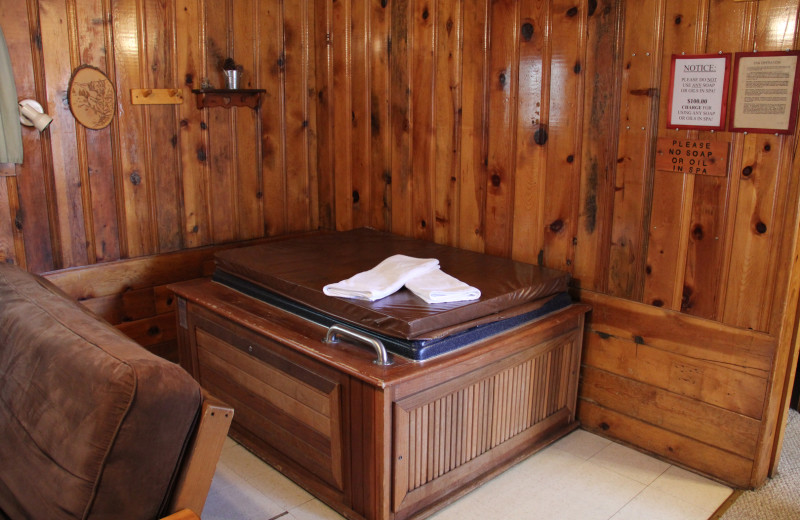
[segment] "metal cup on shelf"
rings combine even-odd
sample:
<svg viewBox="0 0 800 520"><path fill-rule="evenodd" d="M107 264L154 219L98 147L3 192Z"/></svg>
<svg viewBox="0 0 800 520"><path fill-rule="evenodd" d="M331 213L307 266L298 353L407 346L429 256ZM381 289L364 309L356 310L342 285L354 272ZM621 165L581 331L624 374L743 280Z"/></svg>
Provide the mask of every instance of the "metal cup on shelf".
<svg viewBox="0 0 800 520"><path fill-rule="evenodd" d="M225 73L226 85L228 89L238 89L238 85L240 73L240 71L235 69L229 70L224 70Z"/></svg>

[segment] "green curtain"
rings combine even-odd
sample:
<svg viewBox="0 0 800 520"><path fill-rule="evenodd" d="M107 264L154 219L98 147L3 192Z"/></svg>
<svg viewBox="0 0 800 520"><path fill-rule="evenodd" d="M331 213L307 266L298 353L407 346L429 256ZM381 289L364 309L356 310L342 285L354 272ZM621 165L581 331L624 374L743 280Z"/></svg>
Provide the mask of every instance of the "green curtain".
<svg viewBox="0 0 800 520"><path fill-rule="evenodd" d="M23 160L23 152L17 95L12 66L5 39L0 27L0 163L16 163L21 164Z"/></svg>

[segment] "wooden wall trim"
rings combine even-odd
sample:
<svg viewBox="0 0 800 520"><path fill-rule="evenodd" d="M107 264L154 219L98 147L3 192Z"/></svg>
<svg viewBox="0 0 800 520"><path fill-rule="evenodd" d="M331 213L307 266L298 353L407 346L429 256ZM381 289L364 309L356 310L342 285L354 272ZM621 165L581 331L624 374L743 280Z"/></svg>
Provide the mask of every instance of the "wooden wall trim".
<svg viewBox="0 0 800 520"><path fill-rule="evenodd" d="M755 478L763 474L773 475L777 469L781 453L789 406L800 353L800 340L797 335L800 324L800 233L795 233L794 239L788 233L783 237L781 246L789 251L780 256L791 258L789 269L781 270L777 275L779 279L783 278L776 293L781 296L777 304L772 305L772 323L771 329L776 330L778 342L775 362L771 372L771 383L767 397L765 414L767 418L762 428L762 438L759 444L760 456L753 471ZM793 152L791 159L784 159L791 162L790 192L792 196L788 197L783 229L800 229L800 163ZM800 121L794 133L800 132Z"/></svg>
<svg viewBox="0 0 800 520"><path fill-rule="evenodd" d="M213 258L215 253L222 250L267 242L284 240L301 234L288 234L243 242L233 243L123 260L92 266L86 266L43 273L44 277L51 281L70 296L80 301L117 295L133 290L142 289L210 275L213 271Z"/></svg>
<svg viewBox="0 0 800 520"><path fill-rule="evenodd" d="M166 288L167 284L211 275L214 268L213 259L216 252L225 249L284 239L294 235L277 237L181 251L44 273L44 277L53 283L84 306L148 349L161 356L177 362L178 355L176 343L177 334L174 315L175 303L172 292Z"/></svg>
<svg viewBox="0 0 800 520"><path fill-rule="evenodd" d="M737 486L752 487L760 485L766 477L772 440L765 437L777 414L769 406L779 338L768 334L721 324L713 321L584 290L575 290L582 302L592 306L586 325L579 410L578 414L585 427L643 447L672 460L715 476ZM645 433L655 438L646 440L637 436ZM708 452L695 459L704 445Z"/></svg>
<svg viewBox="0 0 800 520"><path fill-rule="evenodd" d="M749 477L752 466L752 460L698 441L677 433L666 431L655 425L617 411L604 408L590 401L580 399L578 404L579 416L583 427L602 435L609 435L617 440L658 455L670 461L742 488L752 487Z"/></svg>
<svg viewBox="0 0 800 520"><path fill-rule="evenodd" d="M746 372L766 376L771 369L778 339L768 334L724 325L714 321L695 317L678 312L642 304L585 290L575 290L580 300L592 306L591 329L603 333L677 352L693 357L706 358L711 361L736 366ZM704 338L701 343L696 340L700 337Z"/></svg>

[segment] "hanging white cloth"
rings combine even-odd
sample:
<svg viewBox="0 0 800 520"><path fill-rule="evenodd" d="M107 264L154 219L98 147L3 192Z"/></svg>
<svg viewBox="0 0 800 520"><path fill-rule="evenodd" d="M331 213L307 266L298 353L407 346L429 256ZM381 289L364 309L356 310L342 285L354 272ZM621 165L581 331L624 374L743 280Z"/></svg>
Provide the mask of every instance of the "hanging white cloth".
<svg viewBox="0 0 800 520"><path fill-rule="evenodd" d="M21 134L21 124L19 118L19 109L12 65L5 39L0 27L0 163L16 163L21 164L23 160L23 150Z"/></svg>

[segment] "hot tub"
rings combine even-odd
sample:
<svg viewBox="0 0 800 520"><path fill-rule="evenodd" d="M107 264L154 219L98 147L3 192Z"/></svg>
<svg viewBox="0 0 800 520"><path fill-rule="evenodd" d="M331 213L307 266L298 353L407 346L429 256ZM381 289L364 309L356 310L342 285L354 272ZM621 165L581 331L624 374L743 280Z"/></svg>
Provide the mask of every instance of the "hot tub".
<svg viewBox="0 0 800 520"><path fill-rule="evenodd" d="M421 361L455 350L564 308L572 303L567 292L569 273L368 229L303 237L220 252L216 256L215 281L325 326L343 324L379 339L389 352L417 361ZM405 288L374 302L328 296L323 293L323 287L370 269L393 254L439 259L441 270L481 291L480 299L473 301L429 304Z"/></svg>

